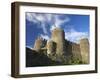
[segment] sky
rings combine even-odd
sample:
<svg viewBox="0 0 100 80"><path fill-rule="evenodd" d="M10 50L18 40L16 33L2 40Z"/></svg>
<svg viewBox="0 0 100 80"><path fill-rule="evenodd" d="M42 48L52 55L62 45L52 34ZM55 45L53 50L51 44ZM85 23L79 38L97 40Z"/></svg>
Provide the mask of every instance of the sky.
<svg viewBox="0 0 100 80"><path fill-rule="evenodd" d="M30 12L26 12L25 14L26 20L25 19L26 23L26 46L32 48L34 45L34 43L37 37L40 36L45 39L48 40L49 40L51 36L51 32L54 28L59 27L63 29L65 33L65 39L70 41L73 42L78 43L80 39L84 38L88 38L89 40L89 15L69 14L60 14L56 13L58 14L52 13L42 13Z"/></svg>

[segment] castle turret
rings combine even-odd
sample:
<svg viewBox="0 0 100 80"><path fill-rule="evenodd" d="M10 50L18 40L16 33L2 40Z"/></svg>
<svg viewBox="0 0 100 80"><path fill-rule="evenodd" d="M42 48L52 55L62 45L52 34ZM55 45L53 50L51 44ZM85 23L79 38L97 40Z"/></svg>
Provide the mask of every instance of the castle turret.
<svg viewBox="0 0 100 80"><path fill-rule="evenodd" d="M56 43L51 40L48 40L47 43L47 55L51 55L52 56L56 54Z"/></svg>
<svg viewBox="0 0 100 80"><path fill-rule="evenodd" d="M87 63L88 65L89 61L89 43L88 39L81 39L80 42L80 49L82 58L82 62Z"/></svg>
<svg viewBox="0 0 100 80"><path fill-rule="evenodd" d="M35 41L34 48L33 49L37 51L41 51L40 50L42 46L43 39L40 37L38 37Z"/></svg>
<svg viewBox="0 0 100 80"><path fill-rule="evenodd" d="M59 56L65 54L65 37L64 30L63 30L60 28L56 27L56 28L52 30L51 37L52 40L57 44L56 47L56 54Z"/></svg>

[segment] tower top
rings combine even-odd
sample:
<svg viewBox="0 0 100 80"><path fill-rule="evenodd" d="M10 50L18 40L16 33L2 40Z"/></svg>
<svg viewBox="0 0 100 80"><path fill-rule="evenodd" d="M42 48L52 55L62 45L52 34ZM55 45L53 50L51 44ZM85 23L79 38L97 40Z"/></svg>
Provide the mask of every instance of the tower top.
<svg viewBox="0 0 100 80"><path fill-rule="evenodd" d="M54 31L63 31L63 29L59 27L55 27L51 30Z"/></svg>

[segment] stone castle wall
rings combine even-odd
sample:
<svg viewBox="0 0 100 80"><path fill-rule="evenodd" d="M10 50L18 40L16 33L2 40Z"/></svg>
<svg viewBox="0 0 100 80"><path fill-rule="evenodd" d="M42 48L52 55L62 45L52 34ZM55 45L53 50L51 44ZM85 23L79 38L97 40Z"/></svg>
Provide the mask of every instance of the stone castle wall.
<svg viewBox="0 0 100 80"><path fill-rule="evenodd" d="M63 30L60 28L56 28L52 31L51 36L52 42L53 40L56 44L56 55L57 53L59 57L60 56L64 54L65 54L65 39L64 30Z"/></svg>
<svg viewBox="0 0 100 80"><path fill-rule="evenodd" d="M50 40L48 41L47 42L47 55L55 55L56 53L56 43L51 40Z"/></svg>
<svg viewBox="0 0 100 80"><path fill-rule="evenodd" d="M72 45L72 51L74 59L79 60L81 61L82 59L80 52L81 54L80 50L81 51L80 49L80 45L75 43L73 44Z"/></svg>
<svg viewBox="0 0 100 80"><path fill-rule="evenodd" d="M80 49L81 53L80 51L82 57L82 61L85 63L89 63L89 43L88 39L81 39L80 42L80 47L81 51Z"/></svg>
<svg viewBox="0 0 100 80"><path fill-rule="evenodd" d="M66 60L70 59L69 60L72 58L76 60L79 60L85 63L89 63L89 43L88 39L84 39L80 40L80 43L78 44L71 42L65 39L65 37L64 30L63 30L59 28L55 28L51 33L51 39L47 41L45 47L46 49L45 50L47 51L47 55L54 59L54 60L61 61L63 61L61 59L63 56L66 57ZM34 47L35 50L38 51L43 48L40 47L43 45L43 39L39 38L37 39L36 39Z"/></svg>
<svg viewBox="0 0 100 80"><path fill-rule="evenodd" d="M66 40L66 56L71 56L76 60L82 60L82 58L80 52L80 45L75 43L73 43L69 41Z"/></svg>

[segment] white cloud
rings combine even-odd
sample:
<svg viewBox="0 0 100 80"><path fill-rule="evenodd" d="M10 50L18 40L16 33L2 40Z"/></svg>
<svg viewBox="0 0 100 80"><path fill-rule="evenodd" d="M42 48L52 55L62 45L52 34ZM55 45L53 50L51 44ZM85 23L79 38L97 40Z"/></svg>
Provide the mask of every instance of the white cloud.
<svg viewBox="0 0 100 80"><path fill-rule="evenodd" d="M55 15L54 18L54 23L50 28L50 30L52 30L56 28L57 27L61 28L61 25L70 21L70 18L67 16L63 19L58 18L61 16L59 15Z"/></svg>
<svg viewBox="0 0 100 80"><path fill-rule="evenodd" d="M47 33L46 22L46 18L45 20L44 15L40 14L32 13L27 13L26 15L26 19L30 21L31 22L38 24L38 28L41 28L46 35Z"/></svg>
<svg viewBox="0 0 100 80"><path fill-rule="evenodd" d="M45 20L42 14L31 13L27 13L26 15L26 19L32 22L36 22L41 21L41 22L45 21Z"/></svg>
<svg viewBox="0 0 100 80"><path fill-rule="evenodd" d="M35 13L27 13L26 15L26 19L30 21L31 22L35 23L39 25L38 28L41 28L46 35L48 33L46 25L49 24L50 28L50 30L54 28L51 27L55 26L58 27L62 27L60 26L64 23L66 23L70 21L70 18L68 16L64 17L64 19L59 18L63 15L51 14L45 14L37 13L39 14Z"/></svg>
<svg viewBox="0 0 100 80"><path fill-rule="evenodd" d="M41 34L40 36L44 39L49 40L50 39L48 35L45 35Z"/></svg>
<svg viewBox="0 0 100 80"><path fill-rule="evenodd" d="M52 14L45 14L37 13L39 14L35 13L27 13L26 16L27 14L26 19L28 20L37 24L38 24L38 28L41 28L43 31L45 35L41 34L41 38L42 36L43 38L48 40L49 38L49 36L45 34L48 34L47 28L48 29L46 26L48 23L50 27L50 30L52 30L57 27L60 27L60 29L62 24L70 22L70 18L67 16L63 16L64 17L62 20L61 16L62 17L62 15ZM85 38L90 38L87 36L89 36L87 32L79 32L75 30L72 28L74 26L69 26L71 25L64 27L65 31L65 37L66 39L71 41L74 42L78 42L80 39Z"/></svg>
<svg viewBox="0 0 100 80"><path fill-rule="evenodd" d="M26 15L26 19L31 22L37 23L38 22L36 18L33 16L36 16L36 14L28 13Z"/></svg>
<svg viewBox="0 0 100 80"><path fill-rule="evenodd" d="M73 29L72 28L69 32L65 32L65 38L70 41L77 43L78 43L80 39L84 38L88 38L89 40L88 33L86 32L79 32Z"/></svg>
<svg viewBox="0 0 100 80"><path fill-rule="evenodd" d="M57 15L55 17L55 26L61 26L61 24L66 23L70 21L70 18L67 16L63 19L58 18L61 16Z"/></svg>

